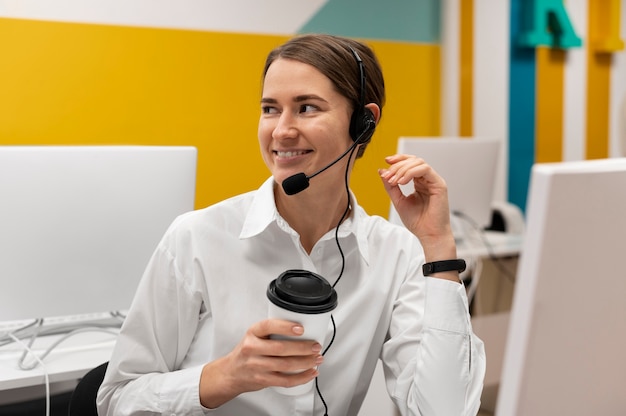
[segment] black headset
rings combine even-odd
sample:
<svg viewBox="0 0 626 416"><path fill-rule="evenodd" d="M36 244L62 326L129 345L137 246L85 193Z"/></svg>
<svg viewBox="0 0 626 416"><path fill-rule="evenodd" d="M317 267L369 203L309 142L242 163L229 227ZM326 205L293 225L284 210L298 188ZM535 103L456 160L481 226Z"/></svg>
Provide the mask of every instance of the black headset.
<svg viewBox="0 0 626 416"><path fill-rule="evenodd" d="M375 118L371 110L367 109L365 106L366 76L363 62L356 50L349 46L350 49L357 62L360 76L360 93L359 102L357 107L352 114L349 129L349 133L353 141L362 144L367 144L371 139L376 126Z"/></svg>

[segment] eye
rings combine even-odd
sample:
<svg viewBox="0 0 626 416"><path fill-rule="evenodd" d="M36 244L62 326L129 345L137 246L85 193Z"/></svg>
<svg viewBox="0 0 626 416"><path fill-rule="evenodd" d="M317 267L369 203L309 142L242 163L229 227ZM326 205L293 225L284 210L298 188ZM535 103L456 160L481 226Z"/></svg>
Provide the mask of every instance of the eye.
<svg viewBox="0 0 626 416"><path fill-rule="evenodd" d="M302 104L300 107L300 112L303 113L313 112L318 110L318 107L314 105L310 104Z"/></svg>
<svg viewBox="0 0 626 416"><path fill-rule="evenodd" d="M278 113L278 111L275 107L267 105L263 105L261 108L263 114L274 114Z"/></svg>

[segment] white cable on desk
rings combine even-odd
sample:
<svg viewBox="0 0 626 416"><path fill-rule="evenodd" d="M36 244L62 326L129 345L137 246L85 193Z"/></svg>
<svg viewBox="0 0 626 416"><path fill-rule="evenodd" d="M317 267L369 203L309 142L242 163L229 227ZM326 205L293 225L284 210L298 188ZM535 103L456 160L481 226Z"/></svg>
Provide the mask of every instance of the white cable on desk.
<svg viewBox="0 0 626 416"><path fill-rule="evenodd" d="M114 319L110 322L99 320L79 321L68 319L68 323L58 323L64 321L57 318L50 319L51 323L48 327L48 319L39 318L25 324L19 321L17 328L14 323L12 328L6 326L7 330L0 331L0 347L12 343L18 343L23 352L16 365L23 371L30 371L41 365L45 381L46 393L46 416L50 416L51 398L51 390L49 373L43 360L63 342L75 335L86 332L103 332L116 336L126 316L120 311L111 311L109 316ZM35 340L44 336L47 338L52 335L57 335L61 336L42 353L34 351L33 345ZM32 356L33 362L26 362L28 355Z"/></svg>
<svg viewBox="0 0 626 416"><path fill-rule="evenodd" d="M10 330L7 331L0 336L0 347L7 344L13 342L10 335L13 334L15 337L20 332L25 330L36 325L41 325L44 319L38 318L16 329Z"/></svg>
<svg viewBox="0 0 626 416"><path fill-rule="evenodd" d="M50 387L49 376L44 363L31 349L28 345L25 344L18 338L12 333L8 333L7 335L24 348L25 354L28 353L32 354L41 366L44 375L46 395L46 411L45 415L50 416Z"/></svg>
<svg viewBox="0 0 626 416"><path fill-rule="evenodd" d="M36 336L38 337L51 335L66 334L74 330L87 327L102 328L120 328L124 320L125 316L121 311L112 311L108 313L116 321L109 323L95 320L77 321L69 321L72 322L63 324L55 323L47 328L48 319L39 318L17 328L9 331L3 331L0 335L0 347L14 342L8 335L9 332L21 339ZM32 332L26 332L26 330L36 326ZM56 317L54 321L59 320Z"/></svg>
<svg viewBox="0 0 626 416"><path fill-rule="evenodd" d="M94 327L86 327L73 330L63 336L46 349L40 357L37 357L30 349L27 351L36 356L36 362L28 367L24 362L27 354L26 350L22 355L19 361L20 369L27 371L36 368L37 364L42 364L42 360L48 355L60 344L71 337L78 334L86 332L102 332L111 334L117 336L117 332L111 331L104 328ZM29 346L31 346L35 339L38 334L36 332L31 339Z"/></svg>

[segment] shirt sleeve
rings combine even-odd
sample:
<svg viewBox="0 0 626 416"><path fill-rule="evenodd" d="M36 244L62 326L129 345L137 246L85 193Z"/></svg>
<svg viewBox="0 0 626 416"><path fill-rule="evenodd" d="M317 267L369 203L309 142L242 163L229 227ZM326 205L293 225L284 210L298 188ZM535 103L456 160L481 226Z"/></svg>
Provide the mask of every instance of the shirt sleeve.
<svg viewBox="0 0 626 416"><path fill-rule="evenodd" d="M199 404L199 383L202 367L198 366L180 370L181 364L195 334L203 299L181 275L175 259L162 242L152 256L137 290L135 298L116 343L105 377L98 394L97 403L99 415L116 415L177 414L204 415L208 411Z"/></svg>
<svg viewBox="0 0 626 416"><path fill-rule="evenodd" d="M409 416L462 416L476 415L479 409L485 371L486 362L483 342L473 334L464 285L446 280L421 276L407 283L403 288L392 317L392 328L399 328L383 348L383 359L388 389L401 414Z"/></svg>

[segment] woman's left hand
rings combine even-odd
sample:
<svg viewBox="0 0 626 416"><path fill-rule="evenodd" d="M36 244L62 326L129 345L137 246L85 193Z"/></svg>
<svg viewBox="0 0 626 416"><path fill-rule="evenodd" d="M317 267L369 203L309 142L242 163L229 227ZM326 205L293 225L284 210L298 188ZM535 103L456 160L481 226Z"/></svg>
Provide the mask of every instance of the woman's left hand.
<svg viewBox="0 0 626 416"><path fill-rule="evenodd" d="M439 246L443 243L450 244L450 238L454 242L450 224L450 217L447 187L444 179L437 174L435 170L422 159L412 155L398 154L384 158L389 165L388 169L379 169L384 186L389 196L404 225L420 239L428 259L428 250L431 245ZM413 182L414 192L406 197L402 192L399 185L404 185ZM439 255L432 253L433 257L439 257Z"/></svg>

